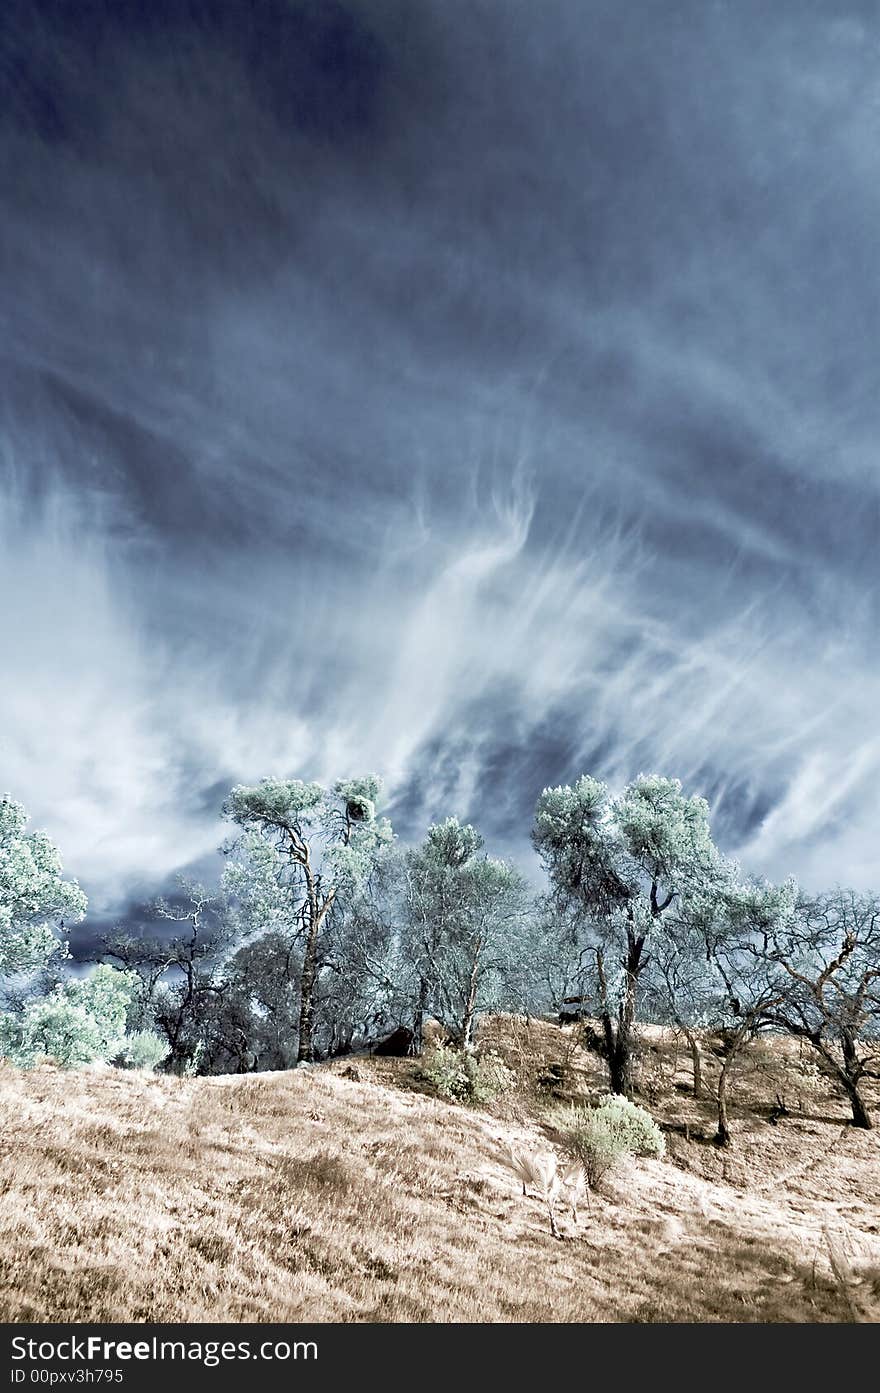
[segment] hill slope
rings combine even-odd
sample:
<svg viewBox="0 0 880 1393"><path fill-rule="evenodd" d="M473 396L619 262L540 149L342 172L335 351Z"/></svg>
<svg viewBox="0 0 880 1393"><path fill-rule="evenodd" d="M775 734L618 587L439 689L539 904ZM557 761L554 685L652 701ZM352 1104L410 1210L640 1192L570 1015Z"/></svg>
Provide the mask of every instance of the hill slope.
<svg viewBox="0 0 880 1393"><path fill-rule="evenodd" d="M0 1069L3 1116L0 1208L0 1316L12 1321L424 1321L832 1321L877 1318L880 1264L879 1135L848 1128L842 1108L788 1117L776 1127L755 1119L740 1122L736 1148L726 1156L699 1138L694 1102L671 1088L652 1110L669 1125L667 1158L630 1164L578 1219L560 1215L565 1242L550 1237L545 1207L522 1190L503 1158L510 1141L542 1143L534 1097L525 1086L490 1112L466 1111L415 1091L411 1062L358 1059L353 1079L344 1061L290 1073L187 1079L129 1073ZM542 1025L540 1039L519 1070L531 1078L540 1060L561 1052L585 1078L596 1065L573 1046L570 1033ZM830 1258L851 1259L849 1288L834 1277ZM670 1114L691 1109L687 1138L671 1129Z"/></svg>

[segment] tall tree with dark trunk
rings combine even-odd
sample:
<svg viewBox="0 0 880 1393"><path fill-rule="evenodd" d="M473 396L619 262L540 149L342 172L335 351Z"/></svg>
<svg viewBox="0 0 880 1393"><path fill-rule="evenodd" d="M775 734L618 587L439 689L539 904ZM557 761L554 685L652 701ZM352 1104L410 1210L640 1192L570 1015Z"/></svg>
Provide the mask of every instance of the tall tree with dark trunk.
<svg viewBox="0 0 880 1393"><path fill-rule="evenodd" d="M245 831L237 843L225 879L227 890L240 898L245 916L267 930L281 927L299 950L298 1061L312 1061L315 1053L315 1001L321 962L322 935L340 898L347 895L367 876L377 853L393 839L389 822L376 818L376 804L382 781L372 775L336 783L330 792L318 783L268 778L256 786L235 786L224 806L224 814Z"/></svg>
<svg viewBox="0 0 880 1393"><path fill-rule="evenodd" d="M777 970L785 996L768 1016L770 1023L811 1044L825 1073L834 1080L848 1099L854 1126L869 1130L873 1124L864 1095L864 1080L880 1078L880 897L839 889L812 899L801 898L793 921L770 934L762 949L766 958Z"/></svg>
<svg viewBox="0 0 880 1393"><path fill-rule="evenodd" d="M648 946L676 898L718 878L720 859L710 837L708 806L702 798L684 796L679 781L641 774L616 798L610 798L606 785L586 775L573 785L545 789L538 801L532 840L545 865L560 911L577 919L580 931L594 946L598 1002L612 1091L630 1094L640 979L649 961Z"/></svg>

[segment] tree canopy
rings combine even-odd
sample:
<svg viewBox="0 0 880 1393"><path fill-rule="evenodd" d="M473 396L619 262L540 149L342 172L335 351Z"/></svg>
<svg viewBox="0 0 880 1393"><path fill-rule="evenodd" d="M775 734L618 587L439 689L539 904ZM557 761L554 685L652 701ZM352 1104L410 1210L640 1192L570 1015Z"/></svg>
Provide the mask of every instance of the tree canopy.
<svg viewBox="0 0 880 1393"><path fill-rule="evenodd" d="M102 966L88 976L64 976L62 927L84 916L87 900L75 880L63 878L60 853L45 833L28 831L25 810L8 796L0 800L0 970L6 978L6 1011L0 1015L0 1049L22 1064L49 1055L68 1065L112 1058L188 1072L284 1068L376 1040L384 1031L420 1047L424 1022L434 1016L459 1047L473 1049L477 1014L495 1010L595 1013L602 1028L587 1037L606 1059L612 1091L628 1095L634 1088L640 1017L670 1023L686 1036L692 1052L695 1094L702 1090L699 1032L716 1032L722 1061L717 1093L719 1142L729 1140L726 1100L730 1079L744 1048L761 1031L782 1031L812 1048L821 1068L849 1099L855 1124L870 1127L863 1082L880 1074L880 910L876 896L839 889L808 898L791 879L777 885L750 877L714 844L708 802L673 778L643 773L617 792L592 775L542 790L535 809L532 842L546 874L546 888L533 885L514 862L490 854L477 827L452 815L431 823L421 841L402 848L380 811L382 782L369 773L330 784L274 777L232 787L222 811L235 829L217 890L187 884L150 908L142 925L106 936L104 952L122 971Z"/></svg>
<svg viewBox="0 0 880 1393"><path fill-rule="evenodd" d="M28 817L22 805L4 794L0 799L0 978L36 972L55 954L65 949L56 930L83 919L88 900L76 881L63 879L61 856L51 839L41 831L27 832Z"/></svg>

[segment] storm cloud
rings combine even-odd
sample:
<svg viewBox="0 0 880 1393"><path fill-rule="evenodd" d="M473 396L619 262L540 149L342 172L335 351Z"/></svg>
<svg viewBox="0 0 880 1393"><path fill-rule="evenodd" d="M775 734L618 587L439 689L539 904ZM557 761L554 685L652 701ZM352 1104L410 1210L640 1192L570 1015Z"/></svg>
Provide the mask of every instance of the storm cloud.
<svg viewBox="0 0 880 1393"><path fill-rule="evenodd" d="M452 812L477 821L494 848L528 859L530 813L541 787L590 771L618 785L645 769L673 775L710 799L718 840L757 874L870 884L880 769L878 630L880 215L880 35L872 4L531 0L348 0L173 0L7 0L1 19L0 228L0 781L57 840L99 914L110 914L209 857L225 832L218 811L228 785L274 773L329 779L372 768L387 778L390 815L405 838Z"/></svg>

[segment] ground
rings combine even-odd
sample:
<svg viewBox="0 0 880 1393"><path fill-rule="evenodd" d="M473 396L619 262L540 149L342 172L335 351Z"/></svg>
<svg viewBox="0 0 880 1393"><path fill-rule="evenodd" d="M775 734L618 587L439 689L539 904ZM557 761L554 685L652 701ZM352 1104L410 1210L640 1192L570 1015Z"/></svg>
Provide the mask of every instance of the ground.
<svg viewBox="0 0 880 1393"><path fill-rule="evenodd" d="M602 1062L578 1046L578 1029L507 1017L483 1021L482 1046L495 1046L516 1072L517 1088L483 1111L431 1097L414 1061L364 1058L284 1073L194 1079L129 1072L1 1068L0 1317L10 1321L231 1321L830 1322L880 1319L880 1134L848 1126L846 1106L799 1052L780 1041L758 1042L737 1081L731 1111L735 1145L725 1152L712 1145L712 1106L689 1093L688 1055L666 1031L645 1029L638 1097L665 1129L666 1158L629 1162L577 1216L560 1209L561 1240L551 1237L545 1207L536 1196L524 1196L506 1158L511 1144L547 1148L541 1120L554 1096L590 1097L603 1087ZM773 1124L768 1115L778 1096L789 1110ZM709 1085L718 1070L707 1048Z"/></svg>

